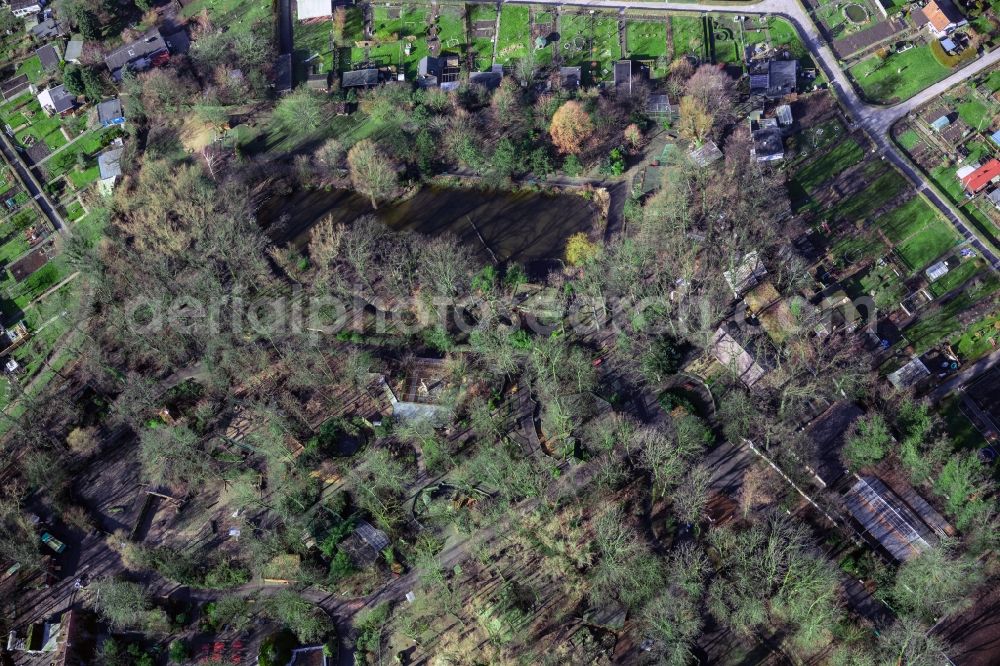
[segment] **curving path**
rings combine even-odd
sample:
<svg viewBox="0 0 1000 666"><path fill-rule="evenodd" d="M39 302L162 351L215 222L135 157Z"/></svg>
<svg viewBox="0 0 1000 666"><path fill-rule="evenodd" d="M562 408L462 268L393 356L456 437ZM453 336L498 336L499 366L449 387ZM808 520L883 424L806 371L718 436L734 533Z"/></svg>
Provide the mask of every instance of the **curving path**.
<svg viewBox="0 0 1000 666"><path fill-rule="evenodd" d="M684 12L692 13L769 14L780 16L792 23L837 95L850 119L868 133L881 155L901 170L921 193L940 211L967 243L989 262L994 270L1000 270L1000 258L992 247L983 242L969 226L964 216L932 186L924 176L892 142L888 134L893 124L911 112L955 85L1000 62L1000 48L987 54L904 102L888 106L870 104L862 100L854 86L839 65L837 59L798 0L763 0L753 3L730 4L659 2L638 0L505 0L513 3L554 5L601 9Z"/></svg>

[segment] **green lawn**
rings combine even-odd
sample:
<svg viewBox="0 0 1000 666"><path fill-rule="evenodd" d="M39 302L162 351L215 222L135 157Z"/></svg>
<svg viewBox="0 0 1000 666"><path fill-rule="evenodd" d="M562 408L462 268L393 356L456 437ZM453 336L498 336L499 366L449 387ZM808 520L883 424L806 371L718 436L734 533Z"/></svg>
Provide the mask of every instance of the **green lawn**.
<svg viewBox="0 0 1000 666"><path fill-rule="evenodd" d="M834 178L848 168L860 162L863 158L864 154L859 144L855 140L851 139L839 143L829 152L812 162L796 173L794 179L806 192L810 193L823 183Z"/></svg>
<svg viewBox="0 0 1000 666"><path fill-rule="evenodd" d="M377 39L383 39L387 40L400 39L410 36L421 37L427 35L427 25L428 13L425 7L410 6L402 7L398 18L389 18L389 8L377 4L374 8L374 19L375 35Z"/></svg>
<svg viewBox="0 0 1000 666"><path fill-rule="evenodd" d="M992 116L990 109L983 103L977 100L968 100L958 105L958 112L961 119L969 125L978 130L983 130L989 128L989 122Z"/></svg>
<svg viewBox="0 0 1000 666"><path fill-rule="evenodd" d="M929 288L932 294L936 297L940 297L963 284L985 266L979 258L971 261L965 261L958 266L952 269L945 275L932 283Z"/></svg>
<svg viewBox="0 0 1000 666"><path fill-rule="evenodd" d="M689 55L696 56L704 60L708 60L707 45L705 39L704 21L700 18L684 16L671 16L670 22L673 40L674 58Z"/></svg>
<svg viewBox="0 0 1000 666"><path fill-rule="evenodd" d="M900 135L899 134L898 140L899 144L907 151L912 151L920 142L920 137L915 130L907 130Z"/></svg>
<svg viewBox="0 0 1000 666"><path fill-rule="evenodd" d="M26 137L31 136L37 141L44 141L49 148L54 151L69 142L61 131L62 121L58 116L47 117L42 110L36 99L32 100L20 110L31 124L16 133L15 138L24 147Z"/></svg>
<svg viewBox="0 0 1000 666"><path fill-rule="evenodd" d="M15 76L26 75L31 83L37 83L41 78L43 74L43 69L39 57L36 55L27 59L20 64L16 71Z"/></svg>
<svg viewBox="0 0 1000 666"><path fill-rule="evenodd" d="M885 215L878 222L879 226L891 241L895 244L905 240L938 219L937 212L919 197L914 198Z"/></svg>
<svg viewBox="0 0 1000 666"><path fill-rule="evenodd" d="M1000 90L1000 70L993 70L989 75L985 81L985 85L991 92L995 92Z"/></svg>
<svg viewBox="0 0 1000 666"><path fill-rule="evenodd" d="M96 158L88 159L86 168L79 170L74 170L66 175L67 179L71 182L75 189L79 191L85 188L92 183L97 181L100 177L99 168L97 164Z"/></svg>
<svg viewBox="0 0 1000 666"><path fill-rule="evenodd" d="M246 32L253 29L260 30L273 30L274 14L272 3L266 0L194 0L181 8L180 16L187 19L197 15L206 10L214 26L229 31ZM297 21L293 29L297 30L301 25Z"/></svg>
<svg viewBox="0 0 1000 666"><path fill-rule="evenodd" d="M497 60L503 63L509 63L516 60L522 59L528 55L533 47L529 22L529 10L528 6L504 4L501 11L500 27L497 46Z"/></svg>
<svg viewBox="0 0 1000 666"><path fill-rule="evenodd" d="M84 206L75 200L65 207L65 217L70 221L76 221L82 218L85 214Z"/></svg>
<svg viewBox="0 0 1000 666"><path fill-rule="evenodd" d="M589 84L613 80L612 64L622 58L617 31L617 20L605 16L577 15L566 15L560 19L561 38L559 44L565 64L584 66L584 77ZM589 68L591 62L598 62L597 70Z"/></svg>
<svg viewBox="0 0 1000 666"><path fill-rule="evenodd" d="M874 211L894 198L907 187L907 182L897 171L891 169L884 169L882 175L877 178L865 189L849 198L834 210L834 218L841 221L853 222L868 217Z"/></svg>
<svg viewBox="0 0 1000 666"><path fill-rule="evenodd" d="M947 223L935 215L935 219L914 235L896 246L896 250L906 264L914 271L918 270L929 264L958 243L959 239L953 228Z"/></svg>
<svg viewBox="0 0 1000 666"><path fill-rule="evenodd" d="M637 21L630 21L626 27L626 42L630 58L639 59L654 59L666 55L666 27L665 22Z"/></svg>
<svg viewBox="0 0 1000 666"><path fill-rule="evenodd" d="M459 11L452 7L442 7L437 20L438 33L443 49L447 51L456 51L466 43L466 36L465 23Z"/></svg>
<svg viewBox="0 0 1000 666"><path fill-rule="evenodd" d="M883 103L905 100L947 76L951 70L937 62L928 46L920 46L904 52L892 54L884 61L877 56L873 56L850 68L849 73L861 88L863 92L871 101Z"/></svg>
<svg viewBox="0 0 1000 666"><path fill-rule="evenodd" d="M969 330L953 341L953 347L964 361L971 361L1000 348L1000 313L994 312L971 325Z"/></svg>
<svg viewBox="0 0 1000 666"><path fill-rule="evenodd" d="M942 340L954 336L961 326L959 315L968 310L983 299L992 297L1000 286L1000 280L991 273L985 273L972 280L957 297L935 309L924 314L902 332L915 348L915 352L921 354Z"/></svg>

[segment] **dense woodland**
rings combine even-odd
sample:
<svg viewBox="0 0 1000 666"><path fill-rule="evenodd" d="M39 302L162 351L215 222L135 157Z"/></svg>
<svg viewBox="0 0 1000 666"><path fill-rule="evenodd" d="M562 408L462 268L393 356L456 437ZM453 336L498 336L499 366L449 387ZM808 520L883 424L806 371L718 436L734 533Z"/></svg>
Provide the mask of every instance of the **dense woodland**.
<svg viewBox="0 0 1000 666"><path fill-rule="evenodd" d="M314 586L351 598L376 593L400 569L414 575L415 603L383 601L357 614L333 613L356 646L358 663L391 663L401 636L437 663L582 663L613 654L606 632L574 633L586 617L621 608L632 663L694 664L703 632L724 630L739 641L830 664L938 664L944 644L927 630L940 618L961 609L992 569L998 531L993 483L973 454L953 454L942 424L923 402L886 388L854 334L815 335L821 312L801 297L765 385L749 391L734 373L711 384L711 409L665 389L685 365L702 356L734 302L724 275L757 251L779 293L798 294L812 281L791 243L802 231L788 206L783 173L750 160L748 130L735 116L736 83L717 67L675 63L668 86L683 101L671 131L692 145L715 139L726 157L700 168L680 149L670 154L657 193L625 202L625 229L605 242L603 219L571 241L561 267L538 281L579 324L561 320L542 332L523 326L519 295L529 283L525 267L491 260L453 237L395 232L374 213L448 173L471 179L462 186L523 189L523 178L613 172L612 151L637 160L650 133L664 129L644 115L645 87L623 97L600 91L538 92L509 76L495 92L466 84L453 94L392 83L363 92L327 96L301 89L279 100L267 100L271 45L253 37L232 38L203 19L189 56L121 82L129 118L123 181L108 203L106 233L96 245L71 236L64 247L88 286L76 317L91 343L59 381L8 424L0 505L0 557L30 570L44 566L27 513L45 510L83 533L99 526L73 478L111 458L135 459L144 483L196 503L208 497L241 512L242 533L236 547L216 550L147 545L107 536L123 570L85 589L86 602L112 630L138 629L156 640L182 626L150 591L154 577L217 593L204 626L244 631L254 615L291 628L303 644L325 640L334 625L301 590ZM885 463L933 491L961 535L900 567L872 554L863 561L896 616L877 628L853 613L841 589L847 576L823 551L825 523L817 511L790 511L802 500L788 483L809 487L804 466L817 456L801 427L828 405L843 400L864 404L868 414L851 430L843 456L851 471ZM337 101L354 101L374 131L307 141L290 154L253 154L216 144L188 153L180 136L189 117L221 127L232 105L250 101L276 131L311 133L335 122ZM448 419L372 422L354 406L386 368L405 368L420 356L446 359ZM372 212L345 224L317 219L305 245L291 244L258 216L262 206L293 191L351 188L370 200ZM721 443L752 440L790 479L757 460L744 481L733 520L720 527L708 523L711 475L704 456ZM288 553L302 557L292 586L251 606L238 590ZM394 544L374 562L360 567L340 544L362 518L385 532ZM527 451L513 432L521 393L535 403L545 451ZM307 326L290 324L285 315L294 303L360 303L349 328L334 331L335 308L310 310ZM417 517L414 508L432 480L468 502L431 501ZM71 73L83 94L101 96L96 64ZM108 10L75 3L75 21L84 35ZM255 424L238 449L229 430L240 418ZM644 416L633 403L647 394L660 404ZM131 663L105 644L101 663ZM398 324L376 331L381 312L391 309ZM337 452L345 439L364 442L353 456ZM322 534L317 547L303 542L302 533ZM302 455L290 455L288 440L304 444ZM820 508L833 499L815 492Z"/></svg>

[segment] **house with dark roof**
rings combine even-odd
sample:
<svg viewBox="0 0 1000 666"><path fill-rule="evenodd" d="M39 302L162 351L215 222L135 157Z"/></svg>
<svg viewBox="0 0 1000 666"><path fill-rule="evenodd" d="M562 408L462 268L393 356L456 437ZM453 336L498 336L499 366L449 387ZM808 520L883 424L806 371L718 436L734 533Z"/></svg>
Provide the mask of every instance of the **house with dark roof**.
<svg viewBox="0 0 1000 666"><path fill-rule="evenodd" d="M374 87L380 83L381 78L379 69L374 68L361 69L343 72L341 82L342 88L363 88Z"/></svg>
<svg viewBox="0 0 1000 666"><path fill-rule="evenodd" d="M76 98L65 89L64 85L60 85L48 88L39 92L37 99L43 110L48 116L57 115L63 115L73 110L76 105Z"/></svg>
<svg viewBox="0 0 1000 666"><path fill-rule="evenodd" d="M687 154L693 162L699 166L704 167L723 158L723 154L715 142L709 139L699 147L694 148Z"/></svg>
<svg viewBox="0 0 1000 666"><path fill-rule="evenodd" d="M141 38L122 46L108 54L105 58L105 62L115 80L120 80L123 69L127 68L133 71L141 71L165 63L169 58L170 52L166 42L158 29L154 28L144 34Z"/></svg>
<svg viewBox="0 0 1000 666"><path fill-rule="evenodd" d="M798 60L772 60L768 65L768 87L765 95L770 98L779 98L796 92L797 82L798 64Z"/></svg>
<svg viewBox="0 0 1000 666"><path fill-rule="evenodd" d="M121 102L119 98L114 98L102 102L97 105L98 120L102 127L106 127L124 124L125 119Z"/></svg>
<svg viewBox="0 0 1000 666"><path fill-rule="evenodd" d="M784 157L783 136L776 120L772 118L759 121L751 121L751 140L750 155L758 162L764 162L782 160Z"/></svg>
<svg viewBox="0 0 1000 666"><path fill-rule="evenodd" d="M578 66L571 66L569 67L560 67L559 72L559 77L561 88L568 90L574 90L580 87L582 80L582 68Z"/></svg>
<svg viewBox="0 0 1000 666"><path fill-rule="evenodd" d="M29 33L38 40L51 39L62 35L66 32L64 26L53 18L45 18L40 21L34 26L29 29Z"/></svg>
<svg viewBox="0 0 1000 666"><path fill-rule="evenodd" d="M418 63L417 85L421 88L439 87L445 90L451 90L457 88L459 84L460 67L458 55L452 54L443 54L439 56L424 56Z"/></svg>
<svg viewBox="0 0 1000 666"><path fill-rule="evenodd" d="M9 5L9 9L16 17L21 18L41 12L42 8L41 3L37 0L10 0Z"/></svg>
<svg viewBox="0 0 1000 666"><path fill-rule="evenodd" d="M930 33L939 39L945 37L957 28L965 25L969 22L949 0L930 0L924 7L913 12L914 23L918 28L926 25Z"/></svg>
<svg viewBox="0 0 1000 666"><path fill-rule="evenodd" d="M470 73L469 79L469 83L482 86L490 90L494 90L499 87L503 78L504 74L502 65L494 64L489 72L476 72Z"/></svg>
<svg viewBox="0 0 1000 666"><path fill-rule="evenodd" d="M79 40L70 40L66 46L65 53L63 57L64 61L72 63L79 63L83 49L83 41Z"/></svg>
<svg viewBox="0 0 1000 666"><path fill-rule="evenodd" d="M632 70L632 60L620 60L614 64L613 71L614 79L614 85L616 90L626 88L631 92Z"/></svg>
<svg viewBox="0 0 1000 666"><path fill-rule="evenodd" d="M124 150L121 139L118 139L115 146L99 154L98 159L98 163L100 179L98 184L100 192L105 195L110 195L122 174L120 162L122 154Z"/></svg>
<svg viewBox="0 0 1000 666"><path fill-rule="evenodd" d="M9 101L17 97L26 92L35 92L34 87L26 75L19 75L0 83L0 93L5 101Z"/></svg>
<svg viewBox="0 0 1000 666"><path fill-rule="evenodd" d="M57 70L61 62L60 50L57 50L51 43L36 49L36 55L38 56L44 70L51 71Z"/></svg>
<svg viewBox="0 0 1000 666"><path fill-rule="evenodd" d="M973 196L985 188L990 184L1000 181L1000 160L993 158L978 168L966 174L960 179L967 196Z"/></svg>

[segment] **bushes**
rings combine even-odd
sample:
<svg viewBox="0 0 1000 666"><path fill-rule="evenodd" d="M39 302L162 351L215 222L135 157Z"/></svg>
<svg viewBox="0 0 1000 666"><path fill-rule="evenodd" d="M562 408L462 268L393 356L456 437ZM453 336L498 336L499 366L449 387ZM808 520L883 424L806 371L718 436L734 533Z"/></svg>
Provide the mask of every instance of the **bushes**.
<svg viewBox="0 0 1000 666"><path fill-rule="evenodd" d="M938 62L946 67L953 68L957 67L975 58L976 56L976 50L972 48L968 48L958 54L954 55L946 53L938 40L933 40L930 45L931 51Z"/></svg>

